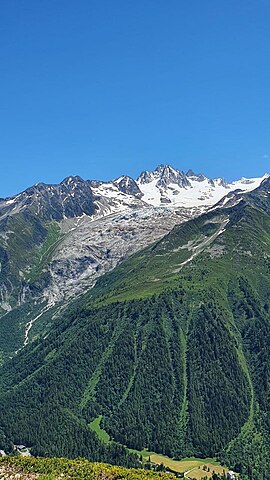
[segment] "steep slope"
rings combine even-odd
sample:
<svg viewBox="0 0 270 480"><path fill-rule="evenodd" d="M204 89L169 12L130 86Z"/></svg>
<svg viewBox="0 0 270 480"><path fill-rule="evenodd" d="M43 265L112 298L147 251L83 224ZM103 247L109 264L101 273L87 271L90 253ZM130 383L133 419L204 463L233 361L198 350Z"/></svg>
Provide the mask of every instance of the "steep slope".
<svg viewBox="0 0 270 480"><path fill-rule="evenodd" d="M141 202L128 194L124 194L112 184L106 191L106 196L100 197L93 182L83 180L79 177L69 177L58 185L49 185L39 184L14 197L0 201L1 260L2 266L0 291L2 299L1 306L3 310L9 311L17 304L21 303L25 297L31 297L31 286L44 272L48 284L50 274L46 268L55 251L68 232L66 225L74 230L80 219L85 216L95 219L116 211L124 210L128 207L141 206ZM69 221L75 219L73 226L71 227ZM35 284L33 288L38 288Z"/></svg>
<svg viewBox="0 0 270 480"><path fill-rule="evenodd" d="M153 172L143 172L137 181L125 175L111 182L86 181L79 177L68 177L58 185L47 185L40 183L11 198L0 200L0 260L1 264L0 281L0 362L9 357L42 332L44 336L55 315L60 314L68 299L72 299L94 285L98 277L111 270L128 256L161 238L175 226L199 214L212 206L214 201L225 193L237 187L244 189L254 189L261 179L244 180L230 185L221 180L210 180L202 175L195 175L191 170L186 174L168 165L161 165ZM149 191L154 187L156 200L153 204Z"/></svg>
<svg viewBox="0 0 270 480"><path fill-rule="evenodd" d="M46 299L57 300L61 290L65 296L68 290L75 295L80 285L93 282L92 278L115 266L118 262L117 255L110 254L112 246L109 234L101 241L95 230L102 232L117 224L121 244L120 249L120 259L150 243L147 232L142 236L142 224L146 219L155 218L151 226L151 241L158 239L175 225L199 213L215 203L230 191L237 189L244 190L254 189L263 179L244 180L227 185L222 179L210 180L202 175L195 175L191 170L186 174L168 165L161 165L153 172L143 172L136 182L129 177L120 177L112 182L85 181L79 177L68 177L58 185L38 184L13 197L0 201L0 252L1 264L0 305L3 313L38 295ZM134 247L125 245L127 239L130 246L132 240L129 231L133 231ZM119 216L119 212L125 212L127 217ZM98 251L93 251L98 241ZM164 204L170 204L169 208L164 208ZM137 239L137 226L140 234ZM63 262L63 251L65 258Z"/></svg>
<svg viewBox="0 0 270 480"><path fill-rule="evenodd" d="M221 179L211 180L202 175L197 175L190 171L186 174L168 165L161 165L152 172L143 172L136 181L129 177L123 176L111 182L86 181L77 176L67 178L58 185L38 184L13 197L0 200L0 260L1 264L0 279L0 360L13 354L42 331L45 335L48 319L61 310L67 301L94 285L98 277L111 270L128 256L161 238L175 226L197 215L209 208L225 194L237 188L243 190L254 189L263 179L242 180L228 185Z"/></svg>
<svg viewBox="0 0 270 480"><path fill-rule="evenodd" d="M269 454L270 413L270 315L269 295L270 289L270 180L266 178L258 189L242 195L232 206L219 207L173 228L171 232L156 243L133 255L118 267L98 280L95 287L76 301L56 319L46 337L36 340L3 366L1 373L1 403L0 422L5 433L11 440L34 447L35 453L75 456L87 450L89 459L95 456L90 439L88 424L102 414L102 426L117 442L139 450L145 447L173 456L220 454L232 466L247 473L252 469L254 477L260 480L268 478L267 458ZM64 445L62 439L63 424L66 433Z"/></svg>

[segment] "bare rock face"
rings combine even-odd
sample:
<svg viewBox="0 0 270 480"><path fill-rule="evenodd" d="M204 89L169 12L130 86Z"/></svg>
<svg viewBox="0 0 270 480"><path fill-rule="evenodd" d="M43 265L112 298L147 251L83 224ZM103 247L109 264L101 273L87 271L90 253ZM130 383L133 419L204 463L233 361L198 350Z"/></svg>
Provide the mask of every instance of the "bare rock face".
<svg viewBox="0 0 270 480"><path fill-rule="evenodd" d="M55 252L48 267L52 281L48 288L44 290L43 295L51 304L60 300L71 296L93 286L99 276L111 270L127 257L149 245L165 235L176 225L190 218L191 211L178 211L174 209L164 208L140 208L110 215L93 220L87 216L83 216L78 219L66 219L61 224L61 228L64 235L64 239Z"/></svg>
<svg viewBox="0 0 270 480"><path fill-rule="evenodd" d="M0 219L6 216L14 215L23 211L33 212L41 219L48 221L52 220L59 221L66 217L70 217L79 216L85 213L90 215L94 214L96 208L90 184L90 182L82 180L79 176L67 178L58 185L48 185L41 183L34 185L18 195L11 197L0 202Z"/></svg>
<svg viewBox="0 0 270 480"><path fill-rule="evenodd" d="M142 193L139 188L137 184L131 177L127 176L123 176L113 181L114 185L116 185L120 191L124 193L129 195L133 195L134 197L141 198L143 194Z"/></svg>

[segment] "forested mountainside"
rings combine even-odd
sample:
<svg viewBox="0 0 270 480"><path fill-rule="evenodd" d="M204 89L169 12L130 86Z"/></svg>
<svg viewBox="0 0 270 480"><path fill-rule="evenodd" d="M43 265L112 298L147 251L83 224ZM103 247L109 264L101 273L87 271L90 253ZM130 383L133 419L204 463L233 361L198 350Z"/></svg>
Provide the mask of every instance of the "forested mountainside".
<svg viewBox="0 0 270 480"><path fill-rule="evenodd" d="M10 441L31 446L35 454L74 457L81 455L93 460L104 460L114 463L132 464L134 459L121 444L140 451L143 447L178 458L189 455L218 456L235 469L259 480L268 479L268 460L270 453L270 302L270 180L266 179L254 192L233 196L227 206L213 209L198 217L175 227L170 233L153 245L133 255L110 273L100 278L94 288L71 304L53 321L45 336L37 338L4 364L1 370L0 421L2 432L2 443ZM101 414L102 426L116 443L102 444L87 425Z"/></svg>

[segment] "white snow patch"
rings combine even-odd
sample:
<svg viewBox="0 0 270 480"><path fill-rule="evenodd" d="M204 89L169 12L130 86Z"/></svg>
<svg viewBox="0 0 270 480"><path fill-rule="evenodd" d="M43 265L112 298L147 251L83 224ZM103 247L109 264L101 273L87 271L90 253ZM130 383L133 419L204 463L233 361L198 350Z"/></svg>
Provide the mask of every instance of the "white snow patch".
<svg viewBox="0 0 270 480"><path fill-rule="evenodd" d="M158 185L159 178L155 178L147 183L145 182L138 181L138 185L143 194L142 200L147 203L154 206L159 206L163 204L162 199L168 202L170 206L179 207L184 207L188 208L197 207L208 207L217 203L230 192L237 190L245 192L251 191L260 186L262 181L270 175L265 174L264 177L247 179L243 178L237 181L227 184L220 178L212 180L206 178L201 181L191 177L188 179L190 186L182 187L175 183L171 183L165 188Z"/></svg>

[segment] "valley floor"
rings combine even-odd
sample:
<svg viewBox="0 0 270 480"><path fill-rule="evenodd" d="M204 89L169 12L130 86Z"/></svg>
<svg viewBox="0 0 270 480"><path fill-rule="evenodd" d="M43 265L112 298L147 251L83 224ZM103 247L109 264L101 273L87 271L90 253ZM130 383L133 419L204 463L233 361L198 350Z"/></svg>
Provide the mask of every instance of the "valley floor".
<svg viewBox="0 0 270 480"><path fill-rule="evenodd" d="M163 464L167 468L174 472L182 474L185 478L189 478L198 480L202 480L206 477L211 478L214 473L220 475L227 474L228 468L219 464L214 458L197 458L193 457L189 458L185 458L180 460L175 460L171 458L157 453L145 450L140 452L145 460L150 458L151 465L159 465Z"/></svg>
<svg viewBox="0 0 270 480"><path fill-rule="evenodd" d="M174 472L182 474L186 478L190 478L198 480L201 480L206 477L211 478L214 473L221 475L225 473L226 475L229 469L226 467L221 465L213 458L198 458L192 457L179 460L175 460L167 456L148 451L147 449L140 451L130 449L130 451L142 456L145 462L149 460L152 465L163 465ZM108 433L99 426L102 419L101 415L91 422L89 426L98 436L103 442L108 443L110 440Z"/></svg>

